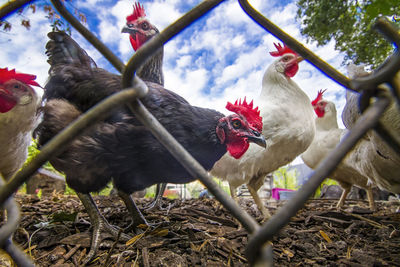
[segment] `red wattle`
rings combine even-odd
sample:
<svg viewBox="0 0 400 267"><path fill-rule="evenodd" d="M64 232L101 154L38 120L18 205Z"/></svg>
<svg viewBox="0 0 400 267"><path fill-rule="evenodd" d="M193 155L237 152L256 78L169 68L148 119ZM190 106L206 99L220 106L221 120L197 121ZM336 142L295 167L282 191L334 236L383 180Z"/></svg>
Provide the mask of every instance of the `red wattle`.
<svg viewBox="0 0 400 267"><path fill-rule="evenodd" d="M318 108L315 108L314 110L316 114L319 118L324 117L325 111Z"/></svg>
<svg viewBox="0 0 400 267"><path fill-rule="evenodd" d="M0 94L0 113L5 113L11 110L17 103L16 101L8 98L2 97Z"/></svg>
<svg viewBox="0 0 400 267"><path fill-rule="evenodd" d="M130 42L132 46L135 51L138 49L138 46L135 40L132 36L129 36Z"/></svg>
<svg viewBox="0 0 400 267"><path fill-rule="evenodd" d="M296 63L297 64L293 64L288 67L285 71L285 74L289 77L291 78L295 76L299 68L298 64Z"/></svg>
<svg viewBox="0 0 400 267"><path fill-rule="evenodd" d="M249 143L248 143L246 138L245 138L233 143L229 143L231 144L227 145L227 149L231 156L235 158L235 159L239 159L247 150L249 146Z"/></svg>

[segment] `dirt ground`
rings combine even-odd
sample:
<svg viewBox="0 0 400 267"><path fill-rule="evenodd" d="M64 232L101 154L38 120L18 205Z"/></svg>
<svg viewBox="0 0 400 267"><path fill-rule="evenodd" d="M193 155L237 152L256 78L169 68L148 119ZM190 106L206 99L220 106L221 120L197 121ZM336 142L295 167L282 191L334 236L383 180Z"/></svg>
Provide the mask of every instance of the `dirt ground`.
<svg viewBox="0 0 400 267"><path fill-rule="evenodd" d="M400 266L400 213L395 213L400 203L383 201L377 203L378 211L372 214L364 213L367 203L363 201L346 201L347 211L338 211L334 208L337 200L311 200L273 240L275 266ZM116 242L110 239L103 242L97 257L89 266L249 266L243 253L248 239L246 230L238 229L237 223L218 201L211 199L196 199L183 201L163 199L163 206L167 210L143 211L149 223L162 223L157 227L131 239L127 242ZM77 197L52 194L54 195L40 198L30 195L17 195L17 199L21 206L22 214L21 226L13 238L34 259L36 266L78 266L88 251L90 242L90 221ZM130 221L128 213L118 197L104 196L96 196L95 200L103 214L111 224L124 228L128 226ZM250 199L242 199L240 204L251 215L260 221L261 216ZM269 210L273 213L285 202L268 202ZM138 207L148 204L150 199L137 199Z"/></svg>

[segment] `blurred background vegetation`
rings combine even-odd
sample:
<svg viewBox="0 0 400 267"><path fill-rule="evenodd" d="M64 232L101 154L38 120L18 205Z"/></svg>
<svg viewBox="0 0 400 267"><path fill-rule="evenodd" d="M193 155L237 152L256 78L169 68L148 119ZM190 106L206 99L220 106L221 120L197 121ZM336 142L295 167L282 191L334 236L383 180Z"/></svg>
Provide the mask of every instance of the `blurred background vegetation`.
<svg viewBox="0 0 400 267"><path fill-rule="evenodd" d="M289 170L289 165L278 169L274 174L273 187L297 190L302 186L298 184L298 180L299 172L295 169ZM187 191L191 198L198 198L200 194L205 188L200 181L194 181L194 182L184 185L182 189ZM28 163L40 152L37 147L37 142L32 139L32 143L28 150L28 158L24 165ZM218 184L226 193L230 195L229 184L226 182L216 178L213 178L214 182ZM321 190L324 184L329 185L338 184L334 180L326 179L317 190L314 195L316 198L320 196ZM156 191L156 184L146 189L145 198L154 198ZM175 199L180 197L176 190L167 190L164 196L170 199ZM113 187L111 182L107 187L93 195L109 195ZM48 162L42 167L45 169L59 175L64 176L64 174L59 172ZM74 195L76 192L67 186L64 194L69 195ZM26 185L20 188L19 192L26 193ZM41 197L41 191L38 189L37 195Z"/></svg>

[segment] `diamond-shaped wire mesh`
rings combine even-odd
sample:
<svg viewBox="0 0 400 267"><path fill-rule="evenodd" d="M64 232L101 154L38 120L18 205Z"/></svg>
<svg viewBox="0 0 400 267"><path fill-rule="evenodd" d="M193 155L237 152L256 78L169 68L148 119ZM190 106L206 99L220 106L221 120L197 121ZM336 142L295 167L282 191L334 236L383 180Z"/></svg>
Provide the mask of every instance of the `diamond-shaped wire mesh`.
<svg viewBox="0 0 400 267"><path fill-rule="evenodd" d="M147 94L147 86L138 78L134 74L142 63L169 40L203 15L220 4L224 0L205 0L148 42L135 53L126 66L100 41L71 14L66 10L60 0L51 0L54 6L62 16L108 59L113 66L122 73L124 90L109 97L90 110L51 140L31 162L20 171L5 185L0 187L0 199L1 207L7 210L13 217L0 230L0 247L9 253L19 266L34 266L27 256L14 245L10 239L18 224L19 212L12 195L36 170L55 154L67 146L78 134L98 121L114 107L118 105L127 105L130 109L153 134L181 163L193 176L198 178L208 189L243 226L250 234L249 242L246 249L246 255L251 265L273 266L272 249L268 242L282 229L304 204L324 179L333 172L342 159L368 130L373 129L396 151L400 153L400 143L397 136L392 134L379 123L379 119L391 101L385 96L379 96L373 105L363 107L364 112L354 127L335 150L331 152L310 176L307 182L290 201L286 204L270 219L260 227L255 220L244 211L211 179L206 171L165 129L140 102L139 98ZM360 92L362 97L368 98L368 94L363 93L376 89L378 85L385 83L389 84L396 102L400 103L399 95L400 85L392 79L400 70L400 55L398 50L380 67L369 76L352 81L318 57L296 40L272 23L250 5L247 0L239 0L242 9L257 23L267 31L274 35L331 78L348 89ZM400 35L387 19L381 18L376 21L376 28L399 48L400 42ZM23 0L11 1L0 10L0 19L6 16L31 1Z"/></svg>

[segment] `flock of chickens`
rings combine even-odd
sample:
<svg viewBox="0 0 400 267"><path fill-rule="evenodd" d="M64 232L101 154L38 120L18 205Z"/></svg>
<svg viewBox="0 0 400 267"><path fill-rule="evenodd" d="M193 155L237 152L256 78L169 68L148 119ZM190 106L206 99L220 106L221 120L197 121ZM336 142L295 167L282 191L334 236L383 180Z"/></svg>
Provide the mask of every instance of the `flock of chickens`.
<svg viewBox="0 0 400 267"><path fill-rule="evenodd" d="M323 91L319 91L317 97L312 102L291 78L296 75L302 58L285 45L275 45L276 51L269 53L277 59L268 67L263 76L261 93L258 99L259 108L253 107L253 103L239 100L232 104L228 102L227 109L234 113L227 116L214 110L192 106L184 99L172 91L165 89L162 67L163 49L158 50L136 73L147 85L149 92L141 101L164 126L191 154L200 164L214 176L229 182L232 197L236 199L236 188L245 183L264 218L268 219L270 215L257 193L266 175L291 162L299 155L308 166L315 169L320 163L338 144L360 115L357 105L358 94L348 93L346 105L342 117L347 129L338 129L335 104L323 98ZM3 152L0 161L0 172L7 181L15 174L26 159L27 149L31 141L32 132L41 147L83 113L112 94L122 90L121 77L100 68L70 36L63 32L51 32L46 46L50 75L41 101L32 86L38 86L33 75L18 73L14 70L0 69L0 140ZM155 184L176 183L187 183L195 180L169 153L126 107L118 107L105 119L84 132L69 145L66 150L50 160L54 167L65 174L68 185L76 191L89 215L94 228L91 248L86 262L95 255L101 241L100 232L107 231L116 237L119 233L99 212L89 193L103 189L111 180L132 216L132 228L139 232L138 224L148 224L129 194ZM341 207L353 184L367 190L370 208L375 209L371 189L375 186L396 193L400 193L400 157L371 130L343 160L331 176L345 189L338 203ZM135 51L160 31L146 19L144 7L136 2L132 15L127 16L127 23L121 32L129 34L132 47ZM400 114L397 105L393 102L381 120L382 124L395 133L400 133ZM365 71L354 68L350 76L368 75ZM122 235L122 239L129 239L127 235Z"/></svg>

